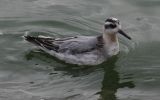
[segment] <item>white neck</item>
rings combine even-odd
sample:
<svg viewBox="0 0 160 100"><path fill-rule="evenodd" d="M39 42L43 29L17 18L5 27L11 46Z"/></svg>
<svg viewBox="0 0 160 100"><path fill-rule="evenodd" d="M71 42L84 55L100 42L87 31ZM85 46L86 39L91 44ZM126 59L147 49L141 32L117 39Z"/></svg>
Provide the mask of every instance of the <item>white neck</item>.
<svg viewBox="0 0 160 100"><path fill-rule="evenodd" d="M104 33L103 35L104 45L105 43L104 48L107 55L112 56L118 54L119 50L119 44L118 39L116 33L112 34L114 33L108 34L110 33Z"/></svg>

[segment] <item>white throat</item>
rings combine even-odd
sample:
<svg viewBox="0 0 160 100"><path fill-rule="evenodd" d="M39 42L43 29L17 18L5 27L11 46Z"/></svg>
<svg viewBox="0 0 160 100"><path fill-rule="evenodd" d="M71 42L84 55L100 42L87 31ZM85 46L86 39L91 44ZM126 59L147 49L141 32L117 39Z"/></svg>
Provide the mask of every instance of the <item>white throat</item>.
<svg viewBox="0 0 160 100"><path fill-rule="evenodd" d="M119 45L118 38L116 34L117 33L110 33L112 34L108 33L104 33L103 36L104 44L104 48L107 55L110 56L117 55L119 52Z"/></svg>

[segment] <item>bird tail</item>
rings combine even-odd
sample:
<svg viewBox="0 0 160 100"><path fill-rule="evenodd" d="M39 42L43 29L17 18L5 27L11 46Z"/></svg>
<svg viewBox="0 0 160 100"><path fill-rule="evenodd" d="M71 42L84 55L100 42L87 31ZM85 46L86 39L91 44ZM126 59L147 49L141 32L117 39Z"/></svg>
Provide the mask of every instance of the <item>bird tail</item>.
<svg viewBox="0 0 160 100"><path fill-rule="evenodd" d="M38 37L34 36L25 35L24 37L26 41L30 42L38 46L45 48L49 50L53 50L57 52L59 48L60 47L54 44L53 43L55 39L50 37L44 37L40 36L42 37L36 36Z"/></svg>
<svg viewBox="0 0 160 100"><path fill-rule="evenodd" d="M25 38L25 40L32 43L36 45L40 45L39 46L41 45L39 40L38 37L36 37L27 35L23 37Z"/></svg>

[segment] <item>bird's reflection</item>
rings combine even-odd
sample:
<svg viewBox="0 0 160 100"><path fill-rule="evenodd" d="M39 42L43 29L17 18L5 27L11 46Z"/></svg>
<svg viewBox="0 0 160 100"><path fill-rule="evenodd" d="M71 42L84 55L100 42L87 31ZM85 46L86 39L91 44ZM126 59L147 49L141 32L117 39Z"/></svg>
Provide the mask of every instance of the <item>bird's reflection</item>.
<svg viewBox="0 0 160 100"><path fill-rule="evenodd" d="M101 91L96 94L99 94L100 96L101 97L97 100L117 100L116 95L117 90L120 88L128 87L129 88L134 88L135 85L134 84L132 81L128 81L126 82L120 83L120 77L119 73L115 70L116 65L115 64L118 58L118 56L114 56L106 62L103 63L97 66L78 66L77 68L77 65L63 64L63 66L56 66L54 62L54 70L57 71L63 71L67 74L69 74L73 76L73 77L82 76L91 73L95 70L100 68L103 69L104 73L104 78L103 78ZM42 58L46 59L47 56L47 59L51 58L52 60L57 61L60 63L62 62L59 60L47 54L42 51L37 51L33 50L26 54L26 59L32 59L32 57ZM62 63L64 63L63 61Z"/></svg>
<svg viewBox="0 0 160 100"><path fill-rule="evenodd" d="M102 88L100 94L99 92L100 96L100 99L98 100L117 100L116 97L116 95L115 95L118 89L121 88L126 87L130 88L134 88L134 85L132 81L131 81L120 83L120 78L119 74L114 68L116 67L115 62L116 62L118 57L116 56L113 57L106 62L107 63L102 64L103 68L105 73L104 72L104 77L102 83Z"/></svg>

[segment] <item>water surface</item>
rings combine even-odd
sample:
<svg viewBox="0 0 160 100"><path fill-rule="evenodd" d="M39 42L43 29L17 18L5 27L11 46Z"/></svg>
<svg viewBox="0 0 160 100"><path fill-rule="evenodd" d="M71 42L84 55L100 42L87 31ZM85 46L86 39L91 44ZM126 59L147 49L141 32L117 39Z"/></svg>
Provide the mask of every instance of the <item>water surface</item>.
<svg viewBox="0 0 160 100"><path fill-rule="evenodd" d="M147 0L83 0L23 0L1 0L0 3L0 57L0 100L159 100L160 96L160 59L160 33L160 0L154 0L151 1ZM31 35L37 35L39 34L60 37L64 36L83 35L97 35L102 33L103 24L105 19L110 16L117 17L121 22L124 29L133 39L131 42L119 35L121 52L118 56L111 58L109 61L97 66L79 66L66 64L43 52L37 49L31 44L24 41L22 37L26 32L30 32Z"/></svg>

